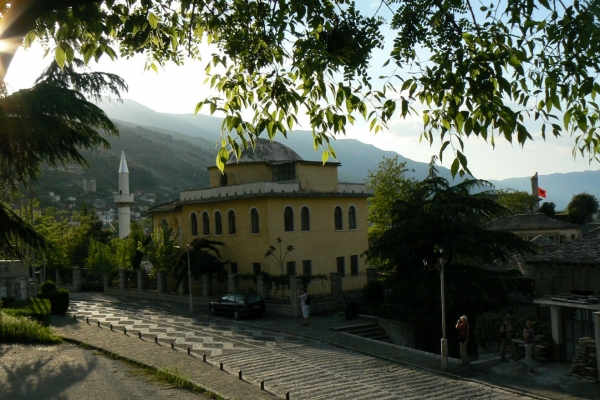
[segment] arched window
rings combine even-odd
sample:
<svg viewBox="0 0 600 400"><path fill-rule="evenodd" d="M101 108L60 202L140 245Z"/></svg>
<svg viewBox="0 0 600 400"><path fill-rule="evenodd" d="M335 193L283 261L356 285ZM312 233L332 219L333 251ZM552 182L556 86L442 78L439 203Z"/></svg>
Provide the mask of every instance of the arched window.
<svg viewBox="0 0 600 400"><path fill-rule="evenodd" d="M227 186L228 184L228 178L226 173L224 173L221 175L220 184L222 186Z"/></svg>
<svg viewBox="0 0 600 400"><path fill-rule="evenodd" d="M228 232L231 236L232 235L236 234L236 230L235 213L233 210L229 210L228 213Z"/></svg>
<svg viewBox="0 0 600 400"><path fill-rule="evenodd" d="M216 211L215 214L215 234L218 235L222 235L222 216L220 212L221 211Z"/></svg>
<svg viewBox="0 0 600 400"><path fill-rule="evenodd" d="M349 225L349 229L352 230L357 229L356 216L356 210L354 206L350 206L349 209L348 213Z"/></svg>
<svg viewBox="0 0 600 400"><path fill-rule="evenodd" d="M203 234L204 235L210 235L209 216L208 212L204 211L202 214Z"/></svg>
<svg viewBox="0 0 600 400"><path fill-rule="evenodd" d="M336 206L334 212L334 216L335 230L342 230L343 228L342 212L342 208L340 206Z"/></svg>
<svg viewBox="0 0 600 400"><path fill-rule="evenodd" d="M308 207L304 206L301 210L301 230L304 231L309 231L310 229L310 212Z"/></svg>
<svg viewBox="0 0 600 400"><path fill-rule="evenodd" d="M294 231L294 215L292 207L288 206L284 208L284 225L285 231Z"/></svg>
<svg viewBox="0 0 600 400"><path fill-rule="evenodd" d="M258 234L259 232L259 216L258 212L256 208L252 208L250 213L251 215L251 233L254 234Z"/></svg>
<svg viewBox="0 0 600 400"><path fill-rule="evenodd" d="M198 225L197 216L195 212L194 212L190 214L191 222L191 235L193 236L197 236L198 234Z"/></svg>

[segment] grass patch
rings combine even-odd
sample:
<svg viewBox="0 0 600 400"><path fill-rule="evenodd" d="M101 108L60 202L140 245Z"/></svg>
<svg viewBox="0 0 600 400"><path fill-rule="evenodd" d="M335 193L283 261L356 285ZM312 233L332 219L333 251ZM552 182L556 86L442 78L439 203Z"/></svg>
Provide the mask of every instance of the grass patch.
<svg viewBox="0 0 600 400"><path fill-rule="evenodd" d="M24 316L16 315L12 315L4 312L4 310L0 310L0 343L34 343L57 344L62 342L62 338L53 334L50 329L37 321Z"/></svg>
<svg viewBox="0 0 600 400"><path fill-rule="evenodd" d="M127 358L122 357L113 353L100 349L95 349L94 354L106 356L106 357L123 362L129 365L129 366L138 368L144 378L150 381L166 384L176 388L187 390L200 394L205 398L217 400L224 400L226 399L202 387L193 383L189 378L180 374L177 368L157 368L151 367ZM81 343L79 345L87 349L91 348L88 345Z"/></svg>

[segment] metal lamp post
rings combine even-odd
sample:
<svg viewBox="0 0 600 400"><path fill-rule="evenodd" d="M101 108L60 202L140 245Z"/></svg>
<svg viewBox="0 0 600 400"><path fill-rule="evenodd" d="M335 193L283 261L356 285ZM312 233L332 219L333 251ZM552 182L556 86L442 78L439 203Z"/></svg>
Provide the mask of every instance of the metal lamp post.
<svg viewBox="0 0 600 400"><path fill-rule="evenodd" d="M193 301L192 290L191 271L190 258L189 253L190 247L189 243L186 244L187 250L187 258L188 274L189 294L189 302L190 312L193 312Z"/></svg>
<svg viewBox="0 0 600 400"><path fill-rule="evenodd" d="M442 318L442 333L443 335L441 341L441 366L442 370L447 370L448 358L448 343L446 335L446 324L445 301L445 297L444 274L444 265L443 250L441 247L439 250L440 254L441 270L440 269L441 289L441 296Z"/></svg>

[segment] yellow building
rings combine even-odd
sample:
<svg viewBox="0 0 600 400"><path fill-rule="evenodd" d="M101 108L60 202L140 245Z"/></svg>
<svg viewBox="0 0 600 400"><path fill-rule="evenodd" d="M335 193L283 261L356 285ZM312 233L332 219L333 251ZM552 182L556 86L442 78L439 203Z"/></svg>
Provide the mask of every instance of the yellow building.
<svg viewBox="0 0 600 400"><path fill-rule="evenodd" d="M264 256L270 245L277 246L277 238L282 238L282 249L291 244L295 249L286 256L283 273L296 274L324 274L337 271L350 275L366 272L365 258L360 255L368 249L367 226L367 194L365 184L339 183L337 169L341 163L304 161L296 152L279 143L259 138L255 150L247 149L237 162L233 159L226 165L224 175L214 166L208 168L210 175L210 188L181 191L179 200L156 206L149 210L155 227L165 224L172 229L177 240L182 246L199 237L226 243L221 249L222 260L230 260L229 272L242 274L263 271L273 274L282 274L282 268Z"/></svg>

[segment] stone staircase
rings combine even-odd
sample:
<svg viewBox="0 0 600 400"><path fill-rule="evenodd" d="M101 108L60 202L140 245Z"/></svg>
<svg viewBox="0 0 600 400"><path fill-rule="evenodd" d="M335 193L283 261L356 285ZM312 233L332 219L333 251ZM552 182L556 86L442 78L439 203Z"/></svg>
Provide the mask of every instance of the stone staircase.
<svg viewBox="0 0 600 400"><path fill-rule="evenodd" d="M357 325L342 327L338 328L334 328L335 331L342 332L370 339L389 343L393 343L392 339L391 339L383 329L377 322L372 322L374 323L369 323Z"/></svg>

